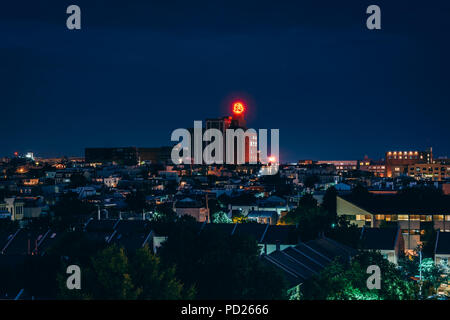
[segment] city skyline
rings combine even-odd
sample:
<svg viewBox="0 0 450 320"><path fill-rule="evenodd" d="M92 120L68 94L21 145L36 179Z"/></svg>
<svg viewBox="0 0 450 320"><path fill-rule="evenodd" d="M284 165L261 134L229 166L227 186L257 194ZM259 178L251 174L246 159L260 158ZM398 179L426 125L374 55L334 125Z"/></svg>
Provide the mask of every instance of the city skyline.
<svg viewBox="0 0 450 320"><path fill-rule="evenodd" d="M275 7L268 1L259 1L256 13L252 2L240 3L231 1L224 4L200 2L194 4L178 3L179 11L174 11L170 4L135 3L126 8L116 1L100 2L76 1L82 11L82 29L74 31L65 27L67 3L24 3L7 3L0 15L0 66L2 71L0 103L4 120L0 129L0 154L5 156L17 151L47 156L81 156L85 147L112 146L164 146L170 144L170 133L175 129L189 126L193 121L228 115L230 100L241 99L248 104L248 123L251 128L280 128L280 157L288 162L304 159L357 159L367 155L372 158L382 158L386 150L434 148L437 155L450 155L446 123L450 115L448 83L450 47L447 38L449 5L443 2L427 8L424 3L400 1L394 3L378 1L383 13L382 30L368 30L365 25L367 2L351 5L329 2L319 6L311 2L300 3L290 2Z"/></svg>
<svg viewBox="0 0 450 320"><path fill-rule="evenodd" d="M79 157L84 158L86 148L126 148L130 147L143 148L155 148L168 147L172 148L176 143L171 144L173 145L155 145L149 146L127 145L113 145L93 146L82 148L81 153L79 154L65 154L61 152L50 152L50 154L41 154L30 148L25 150L17 150L10 154L0 154L0 158L12 158L16 156L20 156L25 157L29 154L33 154L34 157L38 159L67 157ZM394 148L390 149L386 149L383 153L378 156L374 156L369 151L358 157L341 157L339 158L335 157L313 158L301 157L297 159L287 160L282 159L282 155L280 155L281 163L293 163L304 160L321 161L337 161L362 160L366 158L373 160L386 160L385 156L388 151L393 151L397 150L403 152L403 150L427 150L430 148L419 149L421 148ZM448 155L437 152L434 156L434 159L444 159L448 158Z"/></svg>
<svg viewBox="0 0 450 320"><path fill-rule="evenodd" d="M102 311L132 301L146 308L146 313L182 318L278 318L289 310L298 315L310 301L317 314L317 304L332 300L333 308L352 300L409 301L450 300L450 148L448 127L450 116L450 2L441 0L430 3L416 0L377 1L251 0L130 0L17 0L4 2L0 14L0 299L6 303L27 301L37 308L41 301L101 301ZM113 301L113 307L106 308L105 301Z"/></svg>

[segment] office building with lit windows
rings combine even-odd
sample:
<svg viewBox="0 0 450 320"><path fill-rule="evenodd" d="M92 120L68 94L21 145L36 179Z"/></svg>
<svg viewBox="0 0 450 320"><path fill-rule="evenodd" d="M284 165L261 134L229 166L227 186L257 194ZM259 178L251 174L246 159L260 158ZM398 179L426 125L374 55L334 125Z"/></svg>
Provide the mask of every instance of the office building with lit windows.
<svg viewBox="0 0 450 320"><path fill-rule="evenodd" d="M358 161L356 160L321 160L317 161L318 166L319 165L324 164L332 165L334 166L337 173L340 174L358 169Z"/></svg>
<svg viewBox="0 0 450 320"><path fill-rule="evenodd" d="M438 203L422 203L418 206L403 202L401 198L396 195L376 195L370 200L352 197L351 195L339 195L337 198L337 212L338 216L344 216L346 220L360 227L367 227L376 228L394 224L400 228L405 241L405 246L406 250L414 250L421 242L421 236L423 236L426 228L430 225L436 230L440 230L444 232L450 232L450 196L443 196Z"/></svg>
<svg viewBox="0 0 450 320"><path fill-rule="evenodd" d="M412 177L418 180L443 181L447 179L450 179L450 165L437 163L430 164L417 164L408 166L408 176Z"/></svg>
<svg viewBox="0 0 450 320"><path fill-rule="evenodd" d="M385 163L383 160L377 160L377 161L369 159L370 158L366 157L364 159L359 161L359 170L367 172L371 172L375 177L384 177L385 175L386 168Z"/></svg>
<svg viewBox="0 0 450 320"><path fill-rule="evenodd" d="M421 164L429 164L433 163L433 159L432 148L428 149L430 150L424 151L390 151L386 152L385 158L386 166L386 177L396 177L408 174L408 166L412 165Z"/></svg>

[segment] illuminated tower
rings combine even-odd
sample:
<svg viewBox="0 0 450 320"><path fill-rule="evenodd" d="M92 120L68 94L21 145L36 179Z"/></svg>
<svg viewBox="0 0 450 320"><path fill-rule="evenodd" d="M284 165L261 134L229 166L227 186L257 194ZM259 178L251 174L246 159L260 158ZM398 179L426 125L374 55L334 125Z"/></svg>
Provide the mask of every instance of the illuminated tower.
<svg viewBox="0 0 450 320"><path fill-rule="evenodd" d="M235 128L241 128L246 131L246 123L244 117L245 111L245 107L244 103L240 101L237 101L233 103L232 108L233 113L231 126Z"/></svg>
<svg viewBox="0 0 450 320"><path fill-rule="evenodd" d="M206 130L214 128L220 130L223 136L224 147L223 152L223 156L224 164L226 161L226 130L231 129L235 130L238 129L247 130L246 123L244 116L246 110L245 105L242 101L235 101L232 105L232 111L233 115L219 118L206 119ZM244 159L245 163L254 162L255 164L258 160L257 151L257 134L248 133L245 139L244 154ZM237 163L237 144L235 140L234 149L234 163Z"/></svg>
<svg viewBox="0 0 450 320"><path fill-rule="evenodd" d="M233 114L231 122L230 129L243 129L246 135L244 146L244 160L246 164L250 163L257 163L258 159L257 146L257 134L255 133L246 132L247 128L246 123L244 116L246 111L246 105L241 101L235 101L232 105L232 110ZM234 151L235 159L235 163L237 163L237 148L235 144L235 153Z"/></svg>

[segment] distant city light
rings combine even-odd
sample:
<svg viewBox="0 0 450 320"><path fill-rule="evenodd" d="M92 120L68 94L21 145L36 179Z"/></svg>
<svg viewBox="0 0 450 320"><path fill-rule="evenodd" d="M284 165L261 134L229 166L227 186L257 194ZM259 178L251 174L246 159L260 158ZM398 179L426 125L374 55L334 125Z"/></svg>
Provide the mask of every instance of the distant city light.
<svg viewBox="0 0 450 320"><path fill-rule="evenodd" d="M23 167L21 167L17 169L16 172L22 174L27 172L27 170Z"/></svg>
<svg viewBox="0 0 450 320"><path fill-rule="evenodd" d="M276 161L276 157L272 156L271 155L268 159L270 163L275 163Z"/></svg>

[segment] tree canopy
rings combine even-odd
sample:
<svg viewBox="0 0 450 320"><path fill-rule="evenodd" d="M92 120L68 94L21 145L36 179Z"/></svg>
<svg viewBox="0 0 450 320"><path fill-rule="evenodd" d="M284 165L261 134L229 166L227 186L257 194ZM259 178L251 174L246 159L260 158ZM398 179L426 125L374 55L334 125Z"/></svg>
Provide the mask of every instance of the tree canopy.
<svg viewBox="0 0 450 320"><path fill-rule="evenodd" d="M214 229L208 230L203 230L199 233L194 224L178 223L176 228L169 234L168 238L159 251L162 261L170 265L175 264L177 267L176 276L189 286L195 286L198 299L282 299L286 297L286 288L283 276L276 270L270 266L263 263L259 258L260 250L255 239L236 235L231 236Z"/></svg>
<svg viewBox="0 0 450 320"><path fill-rule="evenodd" d="M54 216L54 221L58 227L64 229L74 224L79 222L80 216L87 215L91 214L95 209L93 205L82 201L78 198L78 194L71 192L62 195L60 199L53 208Z"/></svg>
<svg viewBox="0 0 450 320"><path fill-rule="evenodd" d="M404 300L416 298L418 290L416 284L408 280L404 273L398 270L394 264L390 262L377 252L362 252L353 258L351 262L344 262L336 260L326 267L320 274L315 276L302 285L301 293L301 297L306 300ZM380 267L381 273L381 288L369 290L367 286L367 280L370 275L366 272L369 265L376 265Z"/></svg>
<svg viewBox="0 0 450 320"><path fill-rule="evenodd" d="M59 294L60 298L78 299L123 299L127 300L142 299L162 300L183 299L190 299L194 297L195 291L191 288L186 289L180 281L175 278L175 268L172 266L163 268L159 258L151 253L149 247L140 248L133 254L127 254L123 248L112 245L102 250L90 259L90 263L80 266L82 271L81 290L68 290L65 283L67 276L65 273L61 273L58 278L59 284Z"/></svg>
<svg viewBox="0 0 450 320"><path fill-rule="evenodd" d="M232 219L230 219L226 213L222 211L220 211L213 214L212 215L212 222L215 223L231 223L233 222Z"/></svg>

